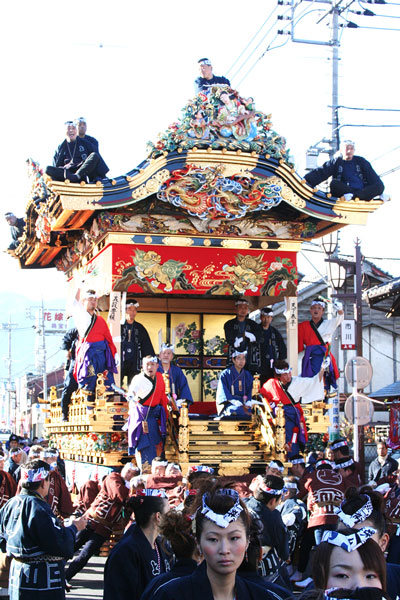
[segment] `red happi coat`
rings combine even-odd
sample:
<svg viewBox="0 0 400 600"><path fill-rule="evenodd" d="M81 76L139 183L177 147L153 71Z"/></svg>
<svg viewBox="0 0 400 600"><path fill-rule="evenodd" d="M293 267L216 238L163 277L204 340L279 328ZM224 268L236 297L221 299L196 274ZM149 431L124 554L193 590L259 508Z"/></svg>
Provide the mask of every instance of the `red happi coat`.
<svg viewBox="0 0 400 600"><path fill-rule="evenodd" d="M300 402L292 403L282 386L281 382L276 378L271 378L261 388L260 392L267 401L273 412L280 401L285 406L294 406L298 413L304 436L307 443L308 437L306 423L303 411ZM290 385L289 387L289 394L290 392Z"/></svg>
<svg viewBox="0 0 400 600"><path fill-rule="evenodd" d="M306 347L315 345L320 346L322 345L320 340L315 332L312 327L310 321L304 321L298 324L298 353L302 352ZM336 379L337 380L340 375L335 358L332 353L329 354ZM325 345L328 346L327 342Z"/></svg>
<svg viewBox="0 0 400 600"><path fill-rule="evenodd" d="M5 505L8 500L12 497L16 495L17 489L17 485L13 477L8 473L0 469L0 508Z"/></svg>
<svg viewBox="0 0 400 600"><path fill-rule="evenodd" d="M102 481L100 490L91 506L86 512L84 516L89 519L91 529L100 535L107 539L111 534L113 530L122 520L122 511L125 501L129 495L129 491L122 476L118 472L113 472Z"/></svg>

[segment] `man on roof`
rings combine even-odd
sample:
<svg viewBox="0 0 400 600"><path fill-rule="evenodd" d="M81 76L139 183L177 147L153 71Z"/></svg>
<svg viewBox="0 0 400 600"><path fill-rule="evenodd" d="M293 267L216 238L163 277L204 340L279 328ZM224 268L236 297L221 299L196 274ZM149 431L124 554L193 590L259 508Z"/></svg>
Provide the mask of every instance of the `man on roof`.
<svg viewBox="0 0 400 600"><path fill-rule="evenodd" d="M101 156L96 152L94 147L87 139L78 137L77 127L73 121L68 121L65 123L66 129L66 137L56 150L53 161L53 166L46 167L46 174L56 181L63 181L68 179L71 183L90 182L104 178L109 170Z"/></svg>
<svg viewBox="0 0 400 600"><path fill-rule="evenodd" d="M230 81L226 78L222 76L214 76L211 61L207 58L202 58L198 60L200 75L195 81L195 90L197 94L202 91L206 91L213 86L220 85L225 85L230 86Z"/></svg>
<svg viewBox="0 0 400 600"><path fill-rule="evenodd" d="M86 133L87 129L87 123L85 118L84 117L80 117L75 120L76 128L77 126L78 135L80 139L84 139L90 143L92 143L91 144L95 150L95 152L99 153L99 144L96 138L95 138L91 136Z"/></svg>
<svg viewBox="0 0 400 600"><path fill-rule="evenodd" d="M371 165L365 158L355 155L355 143L350 140L346 140L341 143L339 155L324 163L322 166L312 170L305 175L305 179L310 186L314 187L331 177L330 190L332 195L336 197L343 197L347 201L357 198L361 200L370 200L382 194L384 190L384 184Z"/></svg>

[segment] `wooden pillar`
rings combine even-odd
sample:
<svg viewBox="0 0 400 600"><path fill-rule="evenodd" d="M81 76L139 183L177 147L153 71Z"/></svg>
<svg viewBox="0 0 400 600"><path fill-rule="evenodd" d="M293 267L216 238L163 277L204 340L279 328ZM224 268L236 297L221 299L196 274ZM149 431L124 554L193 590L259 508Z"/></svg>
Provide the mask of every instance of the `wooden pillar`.
<svg viewBox="0 0 400 600"><path fill-rule="evenodd" d="M121 293L113 291L110 295L110 303L108 317L108 325L121 362L122 358L121 353ZM118 387L121 383L121 363L118 367L118 373L114 375L115 382Z"/></svg>
<svg viewBox="0 0 400 600"><path fill-rule="evenodd" d="M293 375L298 375L298 301L296 296L291 297L285 297L286 311L285 309L286 324L288 360L289 364L292 368Z"/></svg>

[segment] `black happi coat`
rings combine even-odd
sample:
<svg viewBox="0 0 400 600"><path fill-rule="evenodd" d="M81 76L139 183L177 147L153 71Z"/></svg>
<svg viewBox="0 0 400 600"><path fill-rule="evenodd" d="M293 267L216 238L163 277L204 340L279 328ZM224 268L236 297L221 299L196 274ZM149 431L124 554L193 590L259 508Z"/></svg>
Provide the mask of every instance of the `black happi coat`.
<svg viewBox="0 0 400 600"><path fill-rule="evenodd" d="M160 558L160 569L158 565L157 554L138 525L134 524L126 532L123 537L112 550L106 562L104 574L104 600L139 600L145 588L152 578L169 570L169 563L158 538L157 542Z"/></svg>
<svg viewBox="0 0 400 600"><path fill-rule="evenodd" d="M159 575L150 581L142 595L140 600L151 600L154 594L160 586L174 579L186 576L192 574L197 567L197 563L195 560L188 558L180 558L175 564L169 572Z"/></svg>
<svg viewBox="0 0 400 600"><path fill-rule="evenodd" d="M254 320L247 318L241 323L236 316L235 318L227 321L224 325L225 338L229 346L229 352L228 356L230 364L233 351L237 350L242 351L247 351L246 364L245 368L252 373L254 373L260 370L261 359L260 354L260 344L262 333L262 328ZM246 332L250 332L255 336L256 341L251 343L245 335ZM238 348L234 347L235 340L242 337L243 340Z"/></svg>
<svg viewBox="0 0 400 600"><path fill-rule="evenodd" d="M10 600L61 600L65 599L64 559L72 558L77 530L74 525L63 527L54 515L49 505L39 494L22 489L21 493L8 501L0 511L0 538L3 552L19 560L11 563L9 591Z"/></svg>
<svg viewBox="0 0 400 600"><path fill-rule="evenodd" d="M190 575L172 580L159 587L153 596L153 600L214 600L210 582L207 575L207 567L205 562ZM235 600L276 600L276 596L267 590L263 590L260 586L253 583L236 575L235 590Z"/></svg>
<svg viewBox="0 0 400 600"><path fill-rule="evenodd" d="M145 327L140 323L134 321L132 324L124 323L121 328L122 361L124 367L126 362L126 366L131 365L131 368L138 373L141 371L142 361L143 357L149 355L154 356L154 349L148 333Z"/></svg>

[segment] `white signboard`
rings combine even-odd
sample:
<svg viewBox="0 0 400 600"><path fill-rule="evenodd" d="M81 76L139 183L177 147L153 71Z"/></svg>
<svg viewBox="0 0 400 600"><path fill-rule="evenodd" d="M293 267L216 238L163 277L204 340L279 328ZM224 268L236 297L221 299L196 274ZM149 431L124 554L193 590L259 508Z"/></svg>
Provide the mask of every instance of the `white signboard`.
<svg viewBox="0 0 400 600"><path fill-rule="evenodd" d="M45 333L65 333L67 330L66 310L50 309L45 309L43 316Z"/></svg>
<svg viewBox="0 0 400 600"><path fill-rule="evenodd" d="M341 349L356 349L356 337L355 324L355 320L344 320L341 325Z"/></svg>

